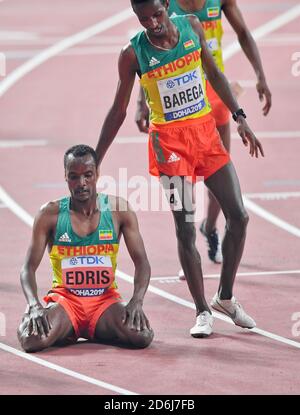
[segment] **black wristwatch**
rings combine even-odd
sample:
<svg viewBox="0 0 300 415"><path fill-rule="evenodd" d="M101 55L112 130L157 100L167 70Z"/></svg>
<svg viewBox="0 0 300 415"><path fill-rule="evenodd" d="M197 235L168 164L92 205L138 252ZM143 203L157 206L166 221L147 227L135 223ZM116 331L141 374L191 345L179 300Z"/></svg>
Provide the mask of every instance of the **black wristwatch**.
<svg viewBox="0 0 300 415"><path fill-rule="evenodd" d="M232 115L233 120L236 121L237 121L238 116L244 116L242 117L246 118L246 114L244 112L242 108L238 109L236 112L235 111Z"/></svg>

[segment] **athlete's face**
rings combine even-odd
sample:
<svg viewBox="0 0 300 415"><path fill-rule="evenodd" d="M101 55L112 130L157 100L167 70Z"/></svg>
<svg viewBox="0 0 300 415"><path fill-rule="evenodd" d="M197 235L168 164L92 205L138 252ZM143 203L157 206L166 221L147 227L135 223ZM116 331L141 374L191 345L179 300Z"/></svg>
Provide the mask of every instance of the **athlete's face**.
<svg viewBox="0 0 300 415"><path fill-rule="evenodd" d="M67 160L65 172L65 176L72 198L78 201L83 202L88 200L96 194L96 185L98 177L96 166L93 157L89 154L82 157L75 157L71 154L69 154Z"/></svg>
<svg viewBox="0 0 300 415"><path fill-rule="evenodd" d="M139 4L134 5L133 9L143 27L145 27L148 33L153 36L158 37L162 36L166 34L167 27L170 22L167 9L169 5L169 0L165 0L165 4L162 4L160 0L152 0Z"/></svg>

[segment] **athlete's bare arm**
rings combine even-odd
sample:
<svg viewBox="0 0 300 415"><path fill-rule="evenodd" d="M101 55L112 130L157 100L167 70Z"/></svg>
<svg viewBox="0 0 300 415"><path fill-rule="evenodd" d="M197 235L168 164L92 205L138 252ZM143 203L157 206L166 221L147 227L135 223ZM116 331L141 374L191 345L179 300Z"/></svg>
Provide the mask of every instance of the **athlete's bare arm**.
<svg viewBox="0 0 300 415"><path fill-rule="evenodd" d="M42 207L40 211L37 215L34 222L31 241L20 276L21 283L29 308L28 312L30 321L27 336L32 335L47 336L51 328L48 320L46 311L39 300L37 290L36 275L36 271L43 257L46 247L51 241L56 224L58 212L58 204L55 202L49 202L46 206Z"/></svg>
<svg viewBox="0 0 300 415"><path fill-rule="evenodd" d="M123 235L127 249L134 264L135 269L134 280L134 291L131 299L125 308L123 320L124 324L127 324L130 329L141 331L145 329L150 329L150 324L142 309L144 297L148 287L150 279L151 271L150 265L147 257L143 241L139 229L137 218L135 212L130 207L127 201L118 197L117 210L114 214L118 223L120 232Z"/></svg>
<svg viewBox="0 0 300 415"><path fill-rule="evenodd" d="M267 116L272 104L271 97L271 93L267 84L258 48L245 22L236 0L222 0L222 9L227 19L236 33L241 47L255 71L257 78L257 83L256 87L261 101L265 100L265 104L263 108L263 114Z"/></svg>
<svg viewBox="0 0 300 415"><path fill-rule="evenodd" d="M219 70L214 61L214 60L207 47L203 30L201 24L196 16L188 16L189 19L195 32L198 34L201 45L201 56L204 70L210 83L222 100L232 113L236 112L239 108L238 103L232 93L229 83L223 73ZM242 139L245 146L249 146L249 155L258 157L259 153L264 157L263 147L252 131L243 116L239 116L237 120L238 126L238 132Z"/></svg>
<svg viewBox="0 0 300 415"><path fill-rule="evenodd" d="M135 79L135 74L139 69L135 53L131 45L128 45L122 49L118 62L119 76L118 85L113 104L106 117L102 128L96 150L98 161L98 165L100 164L107 150L111 144L123 122L126 116L126 113Z"/></svg>
<svg viewBox="0 0 300 415"><path fill-rule="evenodd" d="M137 125L140 132L148 133L149 127L149 116L150 112L147 104L143 88L140 86L137 102L137 107L135 117L135 121Z"/></svg>

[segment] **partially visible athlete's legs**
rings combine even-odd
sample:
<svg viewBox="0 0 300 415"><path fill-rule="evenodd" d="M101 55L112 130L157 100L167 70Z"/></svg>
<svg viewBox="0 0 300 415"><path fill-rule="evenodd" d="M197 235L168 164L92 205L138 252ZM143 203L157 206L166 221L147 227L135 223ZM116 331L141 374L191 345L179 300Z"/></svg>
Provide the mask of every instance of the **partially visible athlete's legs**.
<svg viewBox="0 0 300 415"><path fill-rule="evenodd" d="M67 314L64 309L61 305L57 303L53 303L48 309L48 317L50 324L51 328L47 337L43 336L42 337L32 334L28 336L28 329L29 319L28 314L24 313L23 319L18 329L17 333L19 341L23 349L27 352L36 352L42 350L55 344L59 342L60 343L67 341L68 338L74 336L74 330L70 320Z"/></svg>
<svg viewBox="0 0 300 415"><path fill-rule="evenodd" d="M194 222L194 217L193 196L194 186L183 177L178 176L171 179L169 176L161 175L161 182L166 192L171 208L175 225L179 258L188 284L189 289L194 300L197 315L205 311L211 312L205 299L204 291L202 267L201 266L201 259L195 243L196 239L196 232Z"/></svg>
<svg viewBox="0 0 300 415"><path fill-rule="evenodd" d="M207 216L204 222L204 229L205 233L210 234L216 227L216 223L221 209L220 205L212 193L208 190L208 199L209 197L207 212ZM217 125L217 129L219 133L225 148L230 153L230 124L228 123L224 125L218 126Z"/></svg>
<svg viewBox="0 0 300 415"><path fill-rule="evenodd" d="M219 288L218 292L221 299L230 299L232 295L233 286L238 266L243 252L246 235L246 229L249 218L243 204L239 182L237 175L234 168L233 164L230 162L207 179L205 183L210 190L214 195L218 201L226 218L226 226L225 233L222 244L223 261Z"/></svg>
<svg viewBox="0 0 300 415"><path fill-rule="evenodd" d="M133 330L123 323L123 319L125 306L122 303L118 302L109 306L100 317L97 322L94 334L94 339L100 342L135 348L144 348L150 345L153 339L153 331L146 328L140 331Z"/></svg>

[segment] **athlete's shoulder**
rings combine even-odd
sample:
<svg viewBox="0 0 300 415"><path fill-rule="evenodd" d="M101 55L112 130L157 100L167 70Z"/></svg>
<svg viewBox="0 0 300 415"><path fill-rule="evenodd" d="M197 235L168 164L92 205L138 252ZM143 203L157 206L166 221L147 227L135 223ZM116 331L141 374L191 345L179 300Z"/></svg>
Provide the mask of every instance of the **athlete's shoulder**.
<svg viewBox="0 0 300 415"><path fill-rule="evenodd" d="M42 205L39 210L38 215L37 215L39 219L46 220L54 219L57 218L58 215L60 210L60 199L58 199L56 200L50 201Z"/></svg>
<svg viewBox="0 0 300 415"><path fill-rule="evenodd" d="M46 203L41 206L36 216L35 215L34 226L35 228L51 230L54 226L55 227L60 209L60 200L54 200Z"/></svg>
<svg viewBox="0 0 300 415"><path fill-rule="evenodd" d="M237 4L236 0L220 0L221 8L223 8L227 6L233 6L237 5Z"/></svg>
<svg viewBox="0 0 300 415"><path fill-rule="evenodd" d="M133 46L131 43L127 43L122 49L120 54L120 58L119 63L122 65L120 66L124 66L134 69L132 70L137 70L138 68L136 54Z"/></svg>
<svg viewBox="0 0 300 415"><path fill-rule="evenodd" d="M198 24L199 22L199 20L197 16L193 14L185 14L187 15L183 16L186 20L193 24L196 23Z"/></svg>
<svg viewBox="0 0 300 415"><path fill-rule="evenodd" d="M128 42L121 50L121 54L124 56L125 54L125 56L129 56L134 53L133 47L131 43L132 42Z"/></svg>
<svg viewBox="0 0 300 415"><path fill-rule="evenodd" d="M46 215L58 214L59 212L60 203L61 199L55 199L57 200L49 201L41 206L39 212Z"/></svg>
<svg viewBox="0 0 300 415"><path fill-rule="evenodd" d="M198 18L198 17L192 14L189 14L185 16L188 21L192 27L194 31L196 31L197 34L202 34L202 24Z"/></svg>

